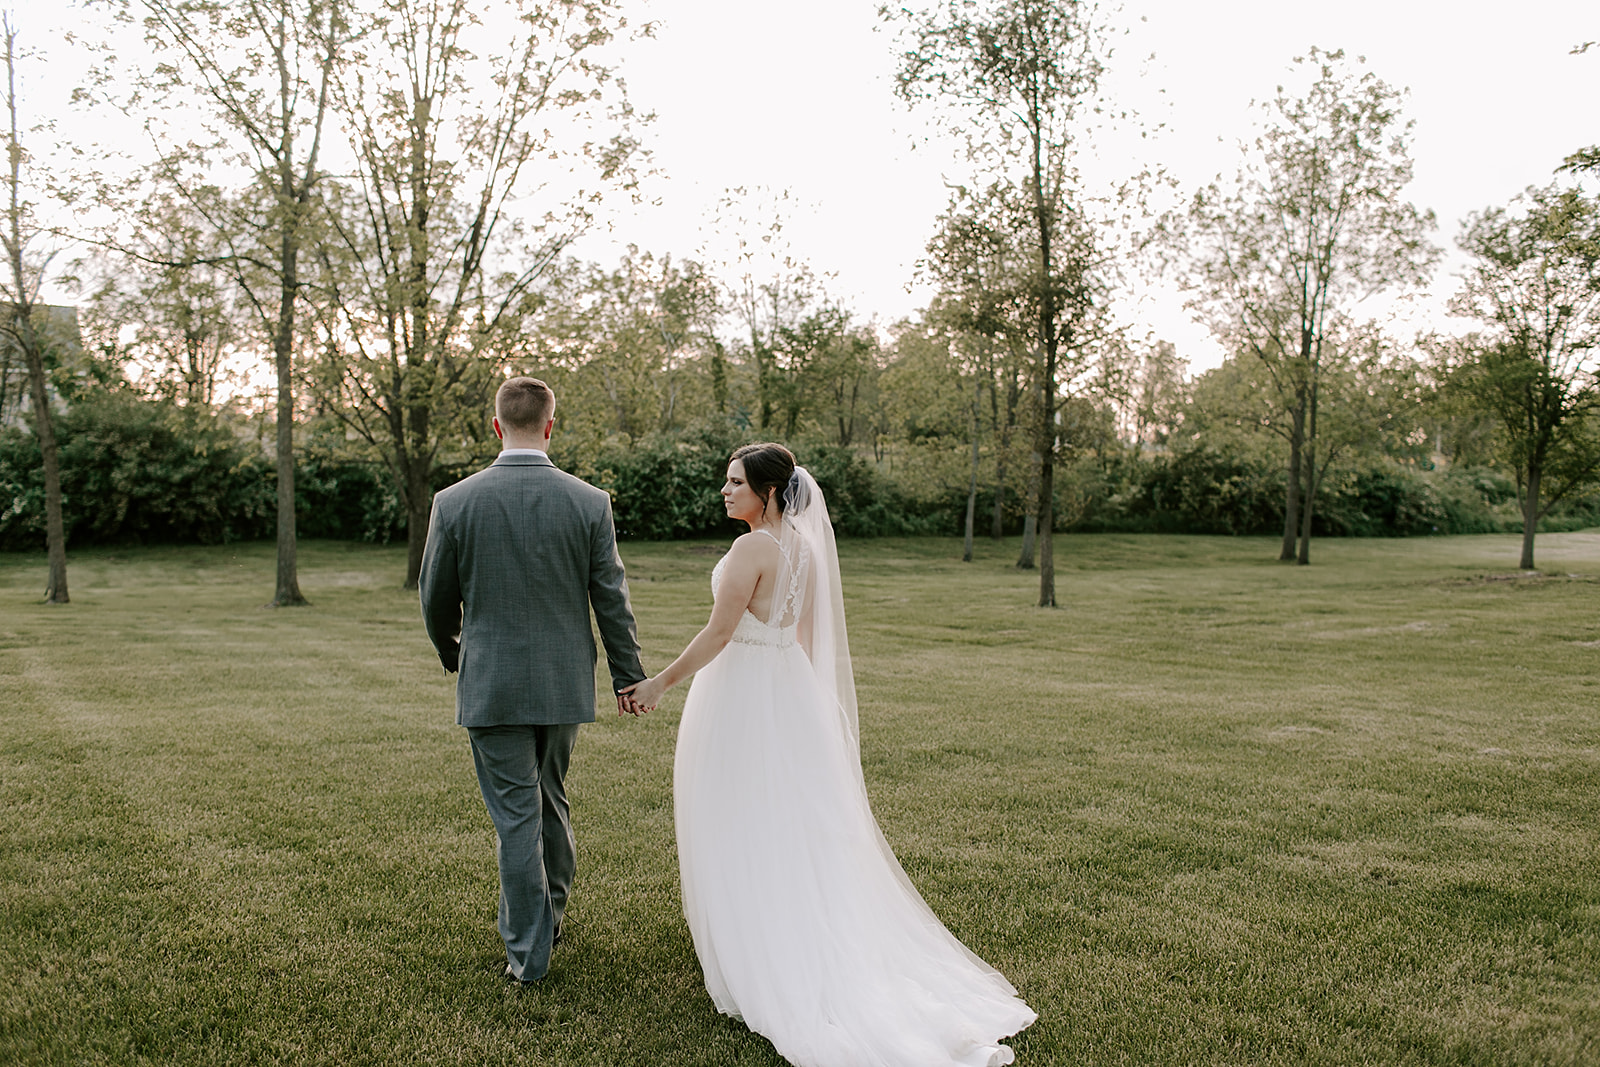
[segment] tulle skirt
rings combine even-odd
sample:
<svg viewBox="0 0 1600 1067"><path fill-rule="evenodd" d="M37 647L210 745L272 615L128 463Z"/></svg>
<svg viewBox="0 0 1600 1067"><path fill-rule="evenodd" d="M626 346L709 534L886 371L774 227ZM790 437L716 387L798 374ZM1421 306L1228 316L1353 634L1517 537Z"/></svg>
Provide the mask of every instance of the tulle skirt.
<svg viewBox="0 0 1600 1067"><path fill-rule="evenodd" d="M719 1011L741 1019L797 1067L966 1067L1012 1063L1012 1051L998 1043L1037 1018L1004 977L965 948L936 918L904 874L872 816L855 754L800 648L732 643L696 677L686 701L675 759L675 818L685 913L710 995Z"/></svg>

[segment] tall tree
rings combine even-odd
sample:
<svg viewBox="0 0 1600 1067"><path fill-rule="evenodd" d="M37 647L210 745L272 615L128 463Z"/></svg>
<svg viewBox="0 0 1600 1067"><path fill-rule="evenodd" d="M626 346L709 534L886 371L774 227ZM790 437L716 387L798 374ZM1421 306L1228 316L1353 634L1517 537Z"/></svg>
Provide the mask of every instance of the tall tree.
<svg viewBox="0 0 1600 1067"><path fill-rule="evenodd" d="M1468 218L1459 244L1473 259L1451 310L1484 323L1485 329L1462 344L1449 383L1496 420L1505 459L1515 471L1523 522L1520 568L1533 570L1536 524L1556 504L1600 482L1600 200L1574 188L1528 189L1509 210L1495 207Z"/></svg>
<svg viewBox="0 0 1600 1067"><path fill-rule="evenodd" d="M981 375L989 400L990 437L994 452L991 536L998 540L1003 534L1007 477L1024 406L1024 379L1037 346L1030 295L1035 259L1028 236L1014 231L1026 222L1006 199L1007 185L997 184L978 194L961 189L928 245L927 270L940 287L928 317L970 341L964 348L977 356L973 372ZM1023 550L1017 566L1027 570L1033 566L1037 510L1031 507L1024 520Z"/></svg>
<svg viewBox="0 0 1600 1067"><path fill-rule="evenodd" d="M305 605L298 583L294 485L295 357L301 339L296 324L305 285L303 258L316 221L319 193L326 177L321 161L334 74L344 60L349 33L343 0L110 0L116 8L142 14L145 37L157 60L141 78L132 105L142 107L161 154L153 172L158 186L182 198L213 230L222 249L213 261L228 269L270 345L276 382L277 564L273 606ZM244 179L231 191L222 183L236 175Z"/></svg>
<svg viewBox="0 0 1600 1067"><path fill-rule="evenodd" d="M754 422L762 432L774 427L794 398L792 362L785 359L785 331L790 332L789 347L793 348L795 329L822 304L819 281L807 263L798 257L783 236L791 199L790 191L739 187L726 190L718 207L718 228L725 231L733 247L725 259L717 265L719 274L727 278L724 301L742 331L735 350L742 352L755 372ZM713 366L716 373L725 373L719 362ZM798 353L803 360L808 351Z"/></svg>
<svg viewBox="0 0 1600 1067"><path fill-rule="evenodd" d="M325 361L319 379L343 401L336 409L384 457L402 495L408 518L407 589L416 587L429 521L433 481L442 456L464 463L483 442L485 414L505 362L518 352L517 322L537 301L537 282L565 246L588 225L593 204L604 189L631 185L637 152L626 95L602 58L604 48L626 24L616 0L514 0L490 13L465 0L392 0L359 24L364 62L337 72L337 102L356 152L357 179L331 218L340 240L327 258L329 314L321 331Z"/></svg>
<svg viewBox="0 0 1600 1067"><path fill-rule="evenodd" d="M1078 0L949 0L923 12L879 10L882 18L904 21L906 46L900 61L896 89L906 101L934 100L952 104L967 121L963 127L972 156L984 158L1021 192L1027 205L1035 264L1032 292L1036 370L1034 388L1039 404L1035 431L1040 462L1037 512L1040 535L1040 607L1056 604L1052 530L1055 486L1056 425L1062 354L1084 354L1083 326L1094 297L1092 278L1095 256L1093 234L1074 197L1070 161L1079 130L1080 110L1093 96L1103 69L1101 40L1092 5Z"/></svg>
<svg viewBox="0 0 1600 1067"><path fill-rule="evenodd" d="M870 387L876 366L876 342L867 332L852 325L850 311L837 303L821 298L796 320L778 325L770 353L768 394L773 404L774 421L791 440L805 428L834 436L837 443L848 447L854 439L866 389Z"/></svg>
<svg viewBox="0 0 1600 1067"><path fill-rule="evenodd" d="M617 268L567 262L549 276L544 287L545 299L535 322L527 328L529 365L546 367L552 386L563 399L562 440L569 441L574 433L593 440L618 435L632 440L654 432L671 432L709 413L715 402L716 351L711 331L718 313L718 287L695 262L656 257L630 246Z"/></svg>
<svg viewBox="0 0 1600 1067"><path fill-rule="evenodd" d="M1157 341L1154 345L1141 349L1130 346L1118 346L1103 353L1097 370L1096 391L1116 408L1118 435L1130 445L1135 456L1141 454L1145 446L1162 443L1169 432L1185 399L1184 371L1187 365L1170 342Z"/></svg>
<svg viewBox="0 0 1600 1067"><path fill-rule="evenodd" d="M841 448L858 445L876 398L878 376L881 370L881 350L875 333L869 328L851 324L849 312L835 305L842 318L838 329L831 332L811 368L815 398L813 411L821 429L832 437Z"/></svg>
<svg viewBox="0 0 1600 1067"><path fill-rule="evenodd" d="M32 246L38 233L32 204L25 197L23 169L28 157L20 136L17 82L17 34L9 13L0 16L5 51L7 127L6 218L0 237L7 259L5 280L0 281L0 297L6 302L5 313L0 319L0 340L21 354L27 374L34 427L42 452L46 497L46 531L48 574L44 601L53 604L69 604L60 466L45 357L46 342L38 296L45 268Z"/></svg>
<svg viewBox="0 0 1600 1067"><path fill-rule="evenodd" d="M1271 117L1230 188L1213 184L1195 196L1176 234L1186 260L1184 282L1193 294L1190 305L1228 346L1245 348L1259 358L1278 392L1290 398L1286 427L1289 456L1281 559L1309 563L1324 362L1331 325L1357 301L1392 286L1421 285L1439 254L1426 238L1435 218L1399 198L1412 173L1408 143L1411 124L1400 120L1401 95L1369 71L1351 71L1342 52L1315 49L1294 61L1316 75L1303 97L1281 87L1266 108Z"/></svg>
<svg viewBox="0 0 1600 1067"><path fill-rule="evenodd" d="M197 410L215 409L228 386L243 383L240 365L253 357L253 310L242 301L230 270L221 264L228 254L208 219L194 211L187 197L157 189L140 208L141 233L128 254L99 254L90 265L101 273L88 304L96 318L116 322L116 339L123 358L138 367L141 387Z"/></svg>
<svg viewBox="0 0 1600 1067"><path fill-rule="evenodd" d="M1319 385L1322 412L1316 466L1300 471L1313 495L1342 461L1413 458L1419 439L1423 407L1418 363L1408 354L1398 353L1375 325L1355 326L1341 322L1325 339ZM1249 438L1291 440L1296 395L1285 390L1254 351L1246 347L1194 382L1184 414L1187 425L1206 446L1225 451Z"/></svg>

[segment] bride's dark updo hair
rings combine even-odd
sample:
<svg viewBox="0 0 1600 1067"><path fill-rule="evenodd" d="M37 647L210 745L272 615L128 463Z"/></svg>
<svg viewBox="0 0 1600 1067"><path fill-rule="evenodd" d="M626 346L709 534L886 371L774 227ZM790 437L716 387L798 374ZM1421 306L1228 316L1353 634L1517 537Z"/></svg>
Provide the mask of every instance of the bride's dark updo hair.
<svg viewBox="0 0 1600 1067"><path fill-rule="evenodd" d="M794 475L796 464L795 457L785 446L771 441L745 445L735 450L729 461L739 460L743 466L746 482L766 504L775 494L780 514L785 508L784 492Z"/></svg>

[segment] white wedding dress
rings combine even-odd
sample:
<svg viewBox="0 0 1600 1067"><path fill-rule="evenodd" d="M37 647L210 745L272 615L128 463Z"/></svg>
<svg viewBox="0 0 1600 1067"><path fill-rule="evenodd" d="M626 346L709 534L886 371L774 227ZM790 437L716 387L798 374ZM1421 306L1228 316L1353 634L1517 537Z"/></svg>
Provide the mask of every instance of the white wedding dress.
<svg viewBox="0 0 1600 1067"><path fill-rule="evenodd" d="M831 528L816 483L802 470L802 499L789 507L780 544L784 564L768 621L745 612L729 645L693 681L681 721L675 760L675 818L685 913L710 994L718 1010L742 1020L796 1067L976 1067L1012 1063L1012 1050L998 1043L1037 1018L1004 977L965 948L936 918L907 878L874 821L860 769L854 699ZM723 569L720 562L711 575L714 591Z"/></svg>

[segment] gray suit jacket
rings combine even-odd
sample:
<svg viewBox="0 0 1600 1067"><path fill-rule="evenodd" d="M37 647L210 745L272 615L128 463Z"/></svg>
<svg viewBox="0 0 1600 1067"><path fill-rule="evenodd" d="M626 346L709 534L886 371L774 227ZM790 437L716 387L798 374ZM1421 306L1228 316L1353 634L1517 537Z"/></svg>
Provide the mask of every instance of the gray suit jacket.
<svg viewBox="0 0 1600 1067"><path fill-rule="evenodd" d="M447 670L457 670L457 722L464 726L577 723L595 720L594 672L596 653L589 613L591 604L606 651L614 688L644 679L624 572L617 552L609 495L554 467L547 458L531 455L502 456L490 467L436 494L420 575L422 611L427 632Z"/></svg>

